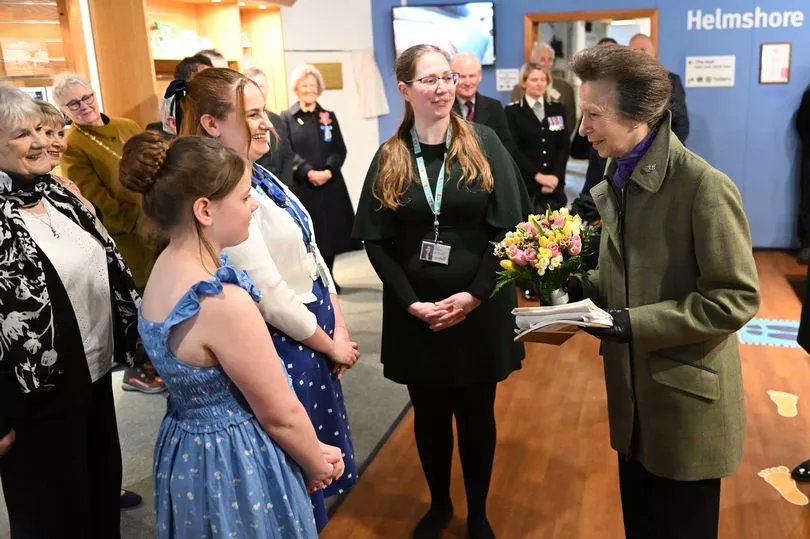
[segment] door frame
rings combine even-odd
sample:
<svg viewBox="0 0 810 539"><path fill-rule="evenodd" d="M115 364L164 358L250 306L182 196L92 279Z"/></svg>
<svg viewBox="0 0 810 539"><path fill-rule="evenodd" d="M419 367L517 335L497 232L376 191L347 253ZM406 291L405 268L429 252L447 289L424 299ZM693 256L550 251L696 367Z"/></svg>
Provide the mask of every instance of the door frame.
<svg viewBox="0 0 810 539"><path fill-rule="evenodd" d="M607 19L624 19L647 18L651 19L651 33L650 37L657 51L658 47L658 28L659 10L654 8L642 9L582 11L564 12L532 13L524 14L524 61L528 62L533 45L537 38L536 23L547 22L596 21Z"/></svg>

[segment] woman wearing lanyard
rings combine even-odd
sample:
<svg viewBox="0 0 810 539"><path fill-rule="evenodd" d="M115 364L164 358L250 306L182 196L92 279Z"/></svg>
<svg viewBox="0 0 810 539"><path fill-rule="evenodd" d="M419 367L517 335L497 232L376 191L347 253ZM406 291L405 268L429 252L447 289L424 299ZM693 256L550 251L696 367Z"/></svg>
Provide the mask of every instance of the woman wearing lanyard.
<svg viewBox="0 0 810 539"><path fill-rule="evenodd" d="M267 152L271 125L264 112L264 97L256 84L236 71L222 68L211 68L198 73L189 83L182 101L183 118L180 133L213 137L242 154L253 166L254 195L260 206L251 219L248 241L225 251L230 263L239 269L246 270L263 295L259 308L269 328L274 344L290 375L297 395L307 411L321 441L341 448L346 468L344 475L324 490L311 494L318 528L327 523L324 497L344 492L357 480L348 418L338 377L356 362L359 355L356 344L350 340L330 274L318 250L309 215L295 196L277 178L253 162Z"/></svg>
<svg viewBox="0 0 810 539"><path fill-rule="evenodd" d="M467 498L469 532L472 539L494 537L485 510L496 439L494 405L496 384L520 367L524 347L512 341L511 309L515 306L515 295L509 291L492 296L498 264L490 245L521 220L528 208L517 168L495 133L485 126L468 123L451 113L458 74L452 72L445 54L435 46L421 45L407 49L397 60L398 89L405 99L405 116L396 134L380 147L369 169L359 203L354 236L365 241L368 256L384 284L382 354L385 377L407 385L415 413L415 433L419 455L432 498L431 508L413 531L416 538L437 537L454 512L449 492L453 440L452 421L455 416Z"/></svg>

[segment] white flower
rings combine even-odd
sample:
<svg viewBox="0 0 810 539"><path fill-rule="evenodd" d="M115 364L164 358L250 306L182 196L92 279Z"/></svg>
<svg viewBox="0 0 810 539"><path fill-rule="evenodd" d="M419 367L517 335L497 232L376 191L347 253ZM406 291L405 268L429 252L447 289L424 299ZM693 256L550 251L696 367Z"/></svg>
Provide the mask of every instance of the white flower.
<svg viewBox="0 0 810 539"><path fill-rule="evenodd" d="M10 191L12 187L12 181L10 176L4 172L0 171L0 191Z"/></svg>
<svg viewBox="0 0 810 539"><path fill-rule="evenodd" d="M4 320L2 315L0 315L0 325L3 334L7 340L15 340L22 336L27 331L28 325L23 321L27 318L23 314L17 311L11 311Z"/></svg>
<svg viewBox="0 0 810 539"><path fill-rule="evenodd" d="M30 291L25 283L20 283L15 290L15 295L18 300L25 300L31 297Z"/></svg>
<svg viewBox="0 0 810 539"><path fill-rule="evenodd" d="M41 346L41 343L34 337L28 339L23 345L23 346L27 352L33 354L37 352ZM29 336L31 336L31 332L29 332Z"/></svg>
<svg viewBox="0 0 810 539"><path fill-rule="evenodd" d="M42 354L40 362L43 367L50 367L55 364L57 357L57 352L52 349L46 351Z"/></svg>

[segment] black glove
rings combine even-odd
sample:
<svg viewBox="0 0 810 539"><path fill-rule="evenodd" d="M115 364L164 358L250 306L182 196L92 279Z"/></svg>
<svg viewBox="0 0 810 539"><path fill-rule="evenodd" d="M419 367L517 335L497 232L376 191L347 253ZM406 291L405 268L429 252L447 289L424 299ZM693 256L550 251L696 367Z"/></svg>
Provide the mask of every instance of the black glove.
<svg viewBox="0 0 810 539"><path fill-rule="evenodd" d="M632 339L632 333L629 312L627 309L608 309L607 312L613 317L613 327L601 328L589 327L583 328L586 332L600 339L607 340L619 343L629 343Z"/></svg>
<svg viewBox="0 0 810 539"><path fill-rule="evenodd" d="M567 293L569 302L575 302L580 301L584 298L584 294L582 282L580 278L575 276L570 276L567 281L566 288Z"/></svg>

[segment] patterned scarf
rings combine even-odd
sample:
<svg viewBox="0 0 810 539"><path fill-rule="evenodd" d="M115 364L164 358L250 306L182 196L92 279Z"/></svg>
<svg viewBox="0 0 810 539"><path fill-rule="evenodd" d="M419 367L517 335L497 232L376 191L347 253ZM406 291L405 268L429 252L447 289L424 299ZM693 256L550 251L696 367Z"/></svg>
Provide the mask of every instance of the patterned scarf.
<svg viewBox="0 0 810 539"><path fill-rule="evenodd" d="M140 300L127 266L101 223L77 198L62 187L49 175L41 176L32 181L14 177L0 171L0 367L12 366L22 393L29 393L52 389L63 372L59 355L61 351L55 349L56 328L42 264L37 246L28 231L18 209L34 206L44 197L59 211L99 241L106 251L109 282L112 291L114 354L115 361L133 367L135 346L137 335L137 316L136 307Z"/></svg>

